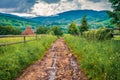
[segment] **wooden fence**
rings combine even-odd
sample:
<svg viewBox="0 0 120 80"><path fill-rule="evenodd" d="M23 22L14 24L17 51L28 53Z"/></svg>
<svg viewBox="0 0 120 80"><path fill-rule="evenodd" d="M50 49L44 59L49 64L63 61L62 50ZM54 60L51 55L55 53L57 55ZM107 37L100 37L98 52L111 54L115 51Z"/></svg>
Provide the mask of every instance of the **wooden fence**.
<svg viewBox="0 0 120 80"><path fill-rule="evenodd" d="M29 42L30 41L37 40L38 39L40 35L0 35L0 37L1 41L4 37L4 39L9 38L7 39L12 38L17 38L21 37L22 39L20 42L19 40L15 42L9 42L9 41L4 43L0 43L0 48L2 46L6 46L14 44L23 43ZM27 39L28 37L32 37L32 39L28 40Z"/></svg>

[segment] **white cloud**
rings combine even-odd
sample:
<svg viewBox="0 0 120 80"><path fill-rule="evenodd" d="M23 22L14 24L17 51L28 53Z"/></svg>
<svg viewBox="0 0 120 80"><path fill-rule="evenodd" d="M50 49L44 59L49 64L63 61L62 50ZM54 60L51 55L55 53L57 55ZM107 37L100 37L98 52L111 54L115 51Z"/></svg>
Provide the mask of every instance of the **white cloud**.
<svg viewBox="0 0 120 80"><path fill-rule="evenodd" d="M107 1L103 1L103 0L99 2L95 2L86 0L72 0L74 1L61 0L60 2L56 3L48 4L50 3L45 3L45 2L40 0L40 1L33 6L32 9L31 13L35 14L36 15L48 16L58 14L56 13L61 13L62 12L71 10L84 9L88 9L99 10L97 11L102 10L111 10L110 6L112 5L106 0Z"/></svg>
<svg viewBox="0 0 120 80"><path fill-rule="evenodd" d="M109 0L98 0L100 1L92 0L61 0L55 3L54 0L52 0L51 1L51 3L48 3L43 0L35 0L37 1L36 4L34 0L33 3L30 3L34 5L31 5L30 4L28 5L26 1L22 0L23 1L19 4L21 5L19 7L11 8L0 8L0 12L12 13L12 14L20 16L25 16L29 17L33 16L34 18L35 14L37 16L48 16L57 14L63 12L71 10L77 10L86 9L99 10L97 11L102 10L111 10L111 6L110 8L111 4L107 1ZM23 12L24 13L19 13L19 12ZM21 3L23 2L25 3L21 4ZM53 1L53 4L52 2Z"/></svg>
<svg viewBox="0 0 120 80"><path fill-rule="evenodd" d="M66 0L63 0L58 3L54 3L50 4L43 2L42 1L34 5L32 9L31 13L38 15L47 16L56 14L62 12L70 10L76 9L77 7L76 3L72 3L71 5L71 2L67 2Z"/></svg>
<svg viewBox="0 0 120 80"><path fill-rule="evenodd" d="M111 10L111 4L106 0L107 1L103 0L99 2L95 2L86 0L79 0L81 3L82 4L81 9L91 9L100 11L101 10Z"/></svg>
<svg viewBox="0 0 120 80"><path fill-rule="evenodd" d="M10 14L16 15L22 17L36 17L36 15L27 13L12 13Z"/></svg>

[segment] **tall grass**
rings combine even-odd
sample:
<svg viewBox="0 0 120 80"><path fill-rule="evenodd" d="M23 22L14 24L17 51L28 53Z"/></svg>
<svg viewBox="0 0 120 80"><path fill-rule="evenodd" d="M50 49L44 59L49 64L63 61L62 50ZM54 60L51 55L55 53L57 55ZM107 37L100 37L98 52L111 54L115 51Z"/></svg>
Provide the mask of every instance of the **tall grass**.
<svg viewBox="0 0 120 80"><path fill-rule="evenodd" d="M10 37L0 38L0 44L10 43L19 42L23 42L24 41L24 37L20 36L22 37ZM26 36L25 39L26 41L31 40L35 40L36 39L36 35L32 35L30 36ZM39 37L43 35L38 35L37 37L39 38Z"/></svg>
<svg viewBox="0 0 120 80"><path fill-rule="evenodd" d="M82 68L90 80L120 80L120 51L120 41L118 40L114 40L98 41L87 41L86 39L75 36L65 35L67 36L64 36L65 39L67 43L70 47L72 49L73 53L77 58L81 68Z"/></svg>
<svg viewBox="0 0 120 80"><path fill-rule="evenodd" d="M43 56L45 52L50 46L50 45L54 40L55 42L56 37L52 36L42 36L41 38L35 41L24 43L12 45L10 46L0 47L0 80L14 80L15 78L22 70L23 69L38 59L41 59Z"/></svg>

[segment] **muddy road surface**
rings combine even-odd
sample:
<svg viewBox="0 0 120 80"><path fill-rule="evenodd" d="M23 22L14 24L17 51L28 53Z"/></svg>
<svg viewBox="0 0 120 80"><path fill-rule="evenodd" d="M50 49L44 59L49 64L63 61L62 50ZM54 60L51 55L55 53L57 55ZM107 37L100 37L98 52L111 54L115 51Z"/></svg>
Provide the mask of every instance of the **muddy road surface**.
<svg viewBox="0 0 120 80"><path fill-rule="evenodd" d="M25 70L23 71L22 75L21 75L15 80L88 80L84 74L79 68L79 64L78 66L77 61L73 55L71 54L69 49L67 45L66 45L64 40L62 39L58 39L57 41L52 44L51 48L47 51L46 55L44 56L42 60L37 61Z"/></svg>

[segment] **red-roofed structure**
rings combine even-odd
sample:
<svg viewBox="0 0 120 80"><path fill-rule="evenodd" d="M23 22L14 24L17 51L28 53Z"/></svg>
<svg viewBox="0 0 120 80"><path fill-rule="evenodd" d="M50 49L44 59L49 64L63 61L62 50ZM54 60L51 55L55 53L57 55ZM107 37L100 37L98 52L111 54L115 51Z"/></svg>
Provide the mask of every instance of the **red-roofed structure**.
<svg viewBox="0 0 120 80"><path fill-rule="evenodd" d="M28 26L26 29L26 31L25 29L22 33L22 35L34 35L34 31L31 29L32 28Z"/></svg>

